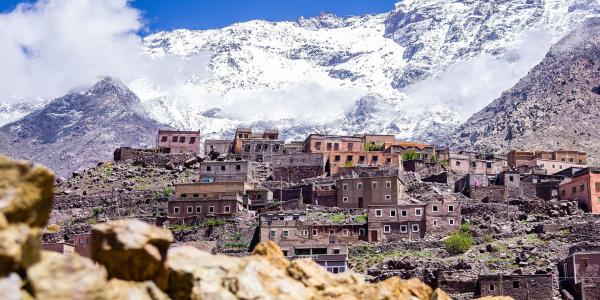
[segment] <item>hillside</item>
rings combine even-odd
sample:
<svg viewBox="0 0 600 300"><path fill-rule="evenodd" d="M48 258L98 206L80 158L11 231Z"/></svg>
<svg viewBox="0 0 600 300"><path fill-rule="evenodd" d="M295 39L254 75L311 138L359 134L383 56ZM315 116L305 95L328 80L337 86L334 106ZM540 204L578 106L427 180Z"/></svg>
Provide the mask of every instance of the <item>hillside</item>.
<svg viewBox="0 0 600 300"><path fill-rule="evenodd" d="M99 162L109 160L115 148L122 146L133 146L144 147L151 146L160 124L150 119L145 112L138 97L118 80L106 77L87 90L73 92L52 101L43 107L17 121L0 127L0 153L11 155L17 158L26 159L49 166L62 177L79 168L92 166Z"/></svg>
<svg viewBox="0 0 600 300"><path fill-rule="evenodd" d="M485 108L473 116L459 128L450 143L454 148L490 151L505 151L509 149L580 149L589 153L593 162L598 162L600 158L599 148L600 128L597 121L600 114L600 33L600 19L593 19L564 38L552 48L543 61L513 87Z"/></svg>

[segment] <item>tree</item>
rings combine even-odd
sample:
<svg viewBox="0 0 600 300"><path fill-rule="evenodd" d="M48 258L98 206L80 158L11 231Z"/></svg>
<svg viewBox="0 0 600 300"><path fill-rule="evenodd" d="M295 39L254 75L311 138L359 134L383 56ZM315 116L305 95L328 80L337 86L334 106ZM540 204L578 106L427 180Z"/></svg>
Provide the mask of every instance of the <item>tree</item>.
<svg viewBox="0 0 600 300"><path fill-rule="evenodd" d="M419 159L420 157L420 156L414 149L410 149L410 150L404 152L403 155L403 160L407 161L412 160Z"/></svg>

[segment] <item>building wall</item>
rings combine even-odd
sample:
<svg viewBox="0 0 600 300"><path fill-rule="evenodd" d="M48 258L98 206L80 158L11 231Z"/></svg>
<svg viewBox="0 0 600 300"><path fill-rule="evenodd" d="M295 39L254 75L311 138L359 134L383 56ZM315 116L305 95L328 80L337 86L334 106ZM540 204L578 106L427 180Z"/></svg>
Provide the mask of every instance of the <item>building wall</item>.
<svg viewBox="0 0 600 300"><path fill-rule="evenodd" d="M474 159L464 156L451 156L448 160L448 169L452 172L456 174L464 174L487 175L492 176L501 173L504 169L504 161L484 160L480 160Z"/></svg>
<svg viewBox="0 0 600 300"><path fill-rule="evenodd" d="M229 140L207 140L209 139L205 140L204 149L204 153L207 154L211 152L217 152L220 154L224 154L231 153L233 150L233 142Z"/></svg>
<svg viewBox="0 0 600 300"><path fill-rule="evenodd" d="M303 179L321 176L325 174L326 158L322 153L298 153L291 155L282 155L273 157L272 165L273 179L288 182L297 182Z"/></svg>
<svg viewBox="0 0 600 300"><path fill-rule="evenodd" d="M175 184L175 198L183 198L187 199L200 198L217 198L223 195L229 195L233 194L244 195L246 191L252 188L251 184L244 182L215 182L211 183L193 183Z"/></svg>
<svg viewBox="0 0 600 300"><path fill-rule="evenodd" d="M160 152L173 153L192 153L199 154L200 148L200 131L177 131L159 130L157 138L157 142Z"/></svg>
<svg viewBox="0 0 600 300"><path fill-rule="evenodd" d="M260 162L268 162L272 161L274 157L284 154L284 146L285 142L281 140L257 139L245 139L241 141L241 157L246 160Z"/></svg>
<svg viewBox="0 0 600 300"><path fill-rule="evenodd" d="M480 297L491 296L509 296L517 300L545 300L553 298L552 281L551 275L492 275L488 276L480 276L478 283L478 293Z"/></svg>
<svg viewBox="0 0 600 300"><path fill-rule="evenodd" d="M585 165L554 160L538 159L536 159L532 161L532 165L533 165L537 166L543 170L545 174L549 175L554 174L568 168L575 167L580 167L585 166Z"/></svg>
<svg viewBox="0 0 600 300"><path fill-rule="evenodd" d="M83 233L81 234L75 234L73 237L73 241L75 253L79 255L84 257L91 258L91 250L92 234L90 233Z"/></svg>
<svg viewBox="0 0 600 300"><path fill-rule="evenodd" d="M572 178L571 181L560 184L560 200L573 200L578 199L580 203L585 207L588 212L596 213L600 213L600 174L593 173L589 173Z"/></svg>
<svg viewBox="0 0 600 300"><path fill-rule="evenodd" d="M425 212L426 225L425 230L427 235L435 233L441 233L450 234L459 228L461 224L461 219L460 202L456 201L432 201L426 203Z"/></svg>
<svg viewBox="0 0 600 300"><path fill-rule="evenodd" d="M402 155L395 153L386 153L378 151L368 151L346 152L341 151L337 152L328 152L328 159L330 166L330 173L333 175L340 173L340 169L348 165L357 166L355 165L364 166L387 166L385 167L394 166L402 167Z"/></svg>
<svg viewBox="0 0 600 300"><path fill-rule="evenodd" d="M59 253L68 256L72 255L74 252L74 245L65 243L43 243L42 245L42 249L46 251L50 251Z"/></svg>
<svg viewBox="0 0 600 300"><path fill-rule="evenodd" d="M304 148L304 152L313 153L320 153L341 152L359 152L363 150L363 141L362 137L338 136L332 136L318 135L310 134L304 142L303 146Z"/></svg>
<svg viewBox="0 0 600 300"><path fill-rule="evenodd" d="M199 173L201 182L239 182L243 181L250 182L253 175L253 170L251 165L246 161L205 161L200 163L200 169Z"/></svg>
<svg viewBox="0 0 600 300"><path fill-rule="evenodd" d="M347 208L365 208L371 205L384 204L398 204L399 200L405 196L403 184L397 176L387 176L385 177L372 177L341 179L336 182L337 192L338 207Z"/></svg>
<svg viewBox="0 0 600 300"><path fill-rule="evenodd" d="M241 198L233 197L228 197L221 199L210 198L208 199L177 199L169 200L168 205L168 217L171 218L185 219L195 217L203 218L208 217L214 217L227 218L236 216L241 207ZM210 207L214 210L211 212Z"/></svg>

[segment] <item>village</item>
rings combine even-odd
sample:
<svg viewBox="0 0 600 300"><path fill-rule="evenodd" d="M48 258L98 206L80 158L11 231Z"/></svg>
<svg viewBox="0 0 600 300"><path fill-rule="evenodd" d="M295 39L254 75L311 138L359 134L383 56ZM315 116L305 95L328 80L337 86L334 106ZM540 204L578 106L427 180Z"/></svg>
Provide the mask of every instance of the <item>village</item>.
<svg viewBox="0 0 600 300"><path fill-rule="evenodd" d="M311 134L302 141L284 141L276 128L258 132L250 128L238 128L231 140L204 139L199 131L159 130L153 149L117 148L112 162L100 163L96 168L76 173L70 179L58 178L54 211L44 237L43 249L69 254L73 252L90 257L90 225L114 219L135 218L172 230L176 240L174 247L188 244L210 252L241 256L249 254L260 241L274 241L289 259L310 257L331 273L342 273L349 269L365 274L369 280L378 281L397 275L403 278L418 277L434 288L442 288L457 299L469 299L475 296L504 295L519 299L600 299L600 247L593 243L599 239L600 187L600 169L588 165L587 154L576 150L546 149L542 150L514 149L506 153L455 152L425 143L397 140L394 135L362 134L346 136Z"/></svg>

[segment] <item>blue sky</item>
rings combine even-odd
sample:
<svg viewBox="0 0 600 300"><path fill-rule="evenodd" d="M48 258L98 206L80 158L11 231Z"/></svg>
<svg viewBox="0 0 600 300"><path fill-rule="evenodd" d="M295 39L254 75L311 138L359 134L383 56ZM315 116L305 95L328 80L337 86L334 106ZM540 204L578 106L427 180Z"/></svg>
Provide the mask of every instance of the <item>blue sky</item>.
<svg viewBox="0 0 600 300"><path fill-rule="evenodd" d="M379 13L391 11L398 0L134 0L131 5L143 11L149 33L165 30L169 30L181 28L196 29L220 28L236 22L241 22L256 19L265 19L271 21L295 20L300 16L310 17L318 15L323 11L330 12L340 16L357 15L372 13ZM24 0L0 0L0 11L4 12L12 10L15 6Z"/></svg>

